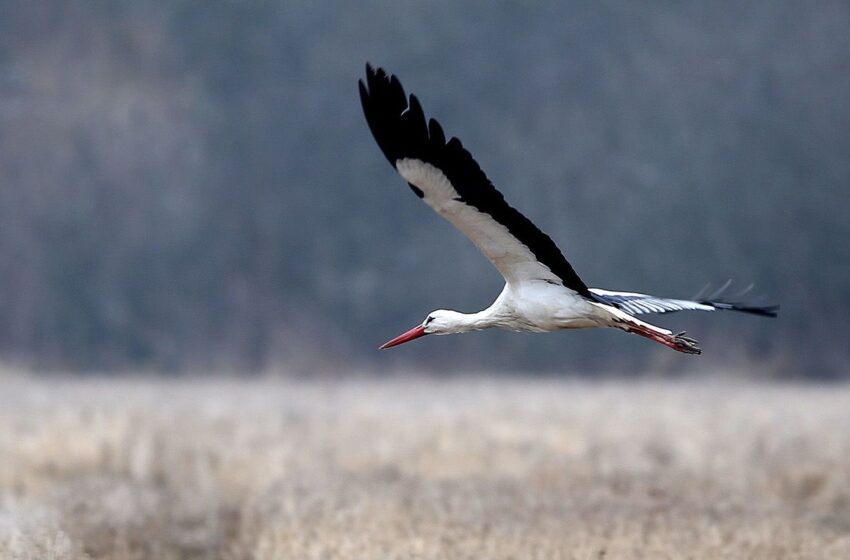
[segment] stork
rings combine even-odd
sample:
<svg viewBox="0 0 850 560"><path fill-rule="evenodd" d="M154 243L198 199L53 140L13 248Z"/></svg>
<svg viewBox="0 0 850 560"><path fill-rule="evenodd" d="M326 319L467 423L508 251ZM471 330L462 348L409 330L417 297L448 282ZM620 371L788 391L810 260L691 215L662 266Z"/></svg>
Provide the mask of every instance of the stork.
<svg viewBox="0 0 850 560"><path fill-rule="evenodd" d="M491 306L474 314L442 309L430 312L422 323L383 344L380 349L390 348L430 334L444 335L493 328L532 332L543 332L567 329L610 327L642 336L683 353L701 354L697 341L638 319L636 315L691 310L707 311L731 310L766 316L777 316L778 306L749 305L722 296L723 289L713 296L691 300L662 298L640 293L612 291L587 287L553 241L522 214L509 205L456 137L447 140L440 124L434 118L427 121L416 95L407 96L399 80L382 69L366 65L366 82L359 81L360 98L367 123L381 151L418 197L468 237L504 277L506 285Z"/></svg>

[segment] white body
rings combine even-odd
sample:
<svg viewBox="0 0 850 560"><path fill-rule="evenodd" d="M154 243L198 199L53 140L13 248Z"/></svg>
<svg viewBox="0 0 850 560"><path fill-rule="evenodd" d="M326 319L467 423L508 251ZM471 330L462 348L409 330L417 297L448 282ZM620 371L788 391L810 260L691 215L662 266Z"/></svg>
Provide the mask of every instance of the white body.
<svg viewBox="0 0 850 560"><path fill-rule="evenodd" d="M448 310L439 310L430 314L423 325L428 334L449 334L495 328L524 332L547 332L565 329L612 327L630 331L636 327L648 328L660 334L672 334L668 331L651 325L608 305L589 301L563 286L543 281L531 281L515 285L508 283L491 306L479 312L466 314Z"/></svg>
<svg viewBox="0 0 850 560"><path fill-rule="evenodd" d="M511 234L509 230L490 216L461 201L458 193L442 171L430 164L416 159L401 159L396 164L397 170L405 180L421 189L424 194L423 200L468 237L495 266L506 280L506 285L499 296L490 307L477 313L462 314L446 319L445 329L426 331L441 335L496 327L517 331L545 332L563 329L606 327L623 328L628 325L648 327L666 335L671 332L651 326L611 306L590 301L562 284L560 279L538 260L528 247Z"/></svg>
<svg viewBox="0 0 850 560"><path fill-rule="evenodd" d="M427 120L415 95L407 96L399 81L382 70L367 65L366 84L359 82L360 94L365 116L377 143L392 165L424 202L468 237L499 271L507 282L504 289L491 306L479 312L466 314L448 310L435 310L420 325L384 344L381 348L389 348L428 334L450 334L496 327L516 331L542 332L563 329L613 327L641 335L683 352L699 353L696 341L638 320L635 314L693 310L713 311L718 308L772 314L775 308L747 308L720 301L701 302L661 298L645 295L588 288L575 272L552 240L506 202L456 137L447 140L441 126L433 119Z"/></svg>

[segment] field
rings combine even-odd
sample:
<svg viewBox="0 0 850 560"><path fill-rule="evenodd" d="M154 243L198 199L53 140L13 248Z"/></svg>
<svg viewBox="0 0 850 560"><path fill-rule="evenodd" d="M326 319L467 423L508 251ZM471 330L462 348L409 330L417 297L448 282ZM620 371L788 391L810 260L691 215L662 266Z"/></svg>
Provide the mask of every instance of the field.
<svg viewBox="0 0 850 560"><path fill-rule="evenodd" d="M441 379L405 376L361 377L344 380L184 380L31 378L0 373L0 559L419 559L850 558L850 386L749 383L728 380L603 382L484 377Z"/></svg>

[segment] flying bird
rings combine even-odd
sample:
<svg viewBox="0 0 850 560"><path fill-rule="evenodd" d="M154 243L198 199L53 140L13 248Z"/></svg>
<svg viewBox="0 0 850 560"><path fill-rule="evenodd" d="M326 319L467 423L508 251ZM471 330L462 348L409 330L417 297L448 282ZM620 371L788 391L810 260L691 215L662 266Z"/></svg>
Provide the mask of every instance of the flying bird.
<svg viewBox="0 0 850 560"><path fill-rule="evenodd" d="M737 300L721 297L726 286L712 296L693 300L669 299L638 293L588 288L552 240L517 210L510 206L456 137L447 138L441 126L434 118L427 121L416 95L407 96L399 80L382 69L366 65L366 81L359 80L360 97L367 123L381 151L418 197L468 237L504 277L506 285L491 306L474 314L442 309L430 312L422 323L382 345L381 349L390 348L429 334L445 335L494 328L532 332L543 332L567 329L611 327L642 336L683 353L701 354L697 341L638 319L637 315L688 310L710 311L729 310L776 317L779 306L746 305Z"/></svg>

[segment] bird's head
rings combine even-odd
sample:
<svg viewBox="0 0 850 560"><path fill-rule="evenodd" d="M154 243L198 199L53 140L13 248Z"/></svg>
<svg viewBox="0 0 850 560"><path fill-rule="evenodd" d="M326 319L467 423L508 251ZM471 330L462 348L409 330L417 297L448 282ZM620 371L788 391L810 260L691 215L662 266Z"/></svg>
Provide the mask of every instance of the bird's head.
<svg viewBox="0 0 850 560"><path fill-rule="evenodd" d="M396 337L382 345L379 349L385 349L390 348L429 334L451 334L465 331L466 324L463 320L465 315L456 311L440 309L429 313L423 322L415 327Z"/></svg>

